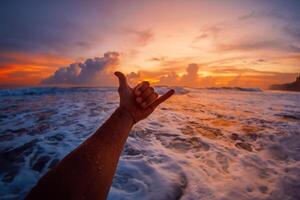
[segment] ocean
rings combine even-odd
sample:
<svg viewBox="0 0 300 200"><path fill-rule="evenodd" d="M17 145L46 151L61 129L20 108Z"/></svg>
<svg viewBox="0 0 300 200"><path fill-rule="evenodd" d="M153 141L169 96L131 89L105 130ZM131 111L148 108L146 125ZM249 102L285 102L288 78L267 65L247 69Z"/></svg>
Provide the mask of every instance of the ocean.
<svg viewBox="0 0 300 200"><path fill-rule="evenodd" d="M144 199L149 200L170 200L175 199L194 200L271 199L300 200L300 93L288 92L261 91L256 89L226 88L196 89L176 86L176 94L162 105L148 118L135 125L129 136L118 166L108 198L110 200ZM115 88L54 88L31 88L8 90L0 90L0 199L23 199L30 188L34 186L38 179L87 138L105 121L118 105L118 96ZM167 87L156 87L159 93L166 91Z"/></svg>

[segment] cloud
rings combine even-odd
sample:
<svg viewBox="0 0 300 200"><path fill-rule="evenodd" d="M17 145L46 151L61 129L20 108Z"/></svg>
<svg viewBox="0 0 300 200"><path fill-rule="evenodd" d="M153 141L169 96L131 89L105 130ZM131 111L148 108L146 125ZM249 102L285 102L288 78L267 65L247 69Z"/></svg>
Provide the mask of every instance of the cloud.
<svg viewBox="0 0 300 200"><path fill-rule="evenodd" d="M282 28L284 32L285 33L291 37L292 38L299 43L300 43L300 27L299 29L300 23L296 25L289 25L285 26Z"/></svg>
<svg viewBox="0 0 300 200"><path fill-rule="evenodd" d="M265 71L248 68L225 67L218 66L210 67L210 72L214 73L214 84L217 86L241 87L253 87L268 88L270 84L281 83L289 82L294 80L298 73L277 72L271 71ZM206 80L203 84L209 84Z"/></svg>
<svg viewBox="0 0 300 200"><path fill-rule="evenodd" d="M180 79L180 77L174 72L170 72L170 73L164 76L160 77L159 84L161 85L165 85L174 86L179 85Z"/></svg>
<svg viewBox="0 0 300 200"><path fill-rule="evenodd" d="M185 86L199 88L224 86L235 87L255 87L268 88L269 84L274 84L286 82L290 80L294 80L297 75L296 73L284 73L268 71L262 71L250 68L241 68L226 66L211 66L205 69L202 67L200 68L199 64L191 63L186 67L186 71L181 75L172 70L172 68L156 71L148 71L144 70L136 72L132 72L127 75L128 80L131 84L133 86L143 80L147 80L157 85L180 86ZM63 84L78 85L101 86L110 86L115 85L116 81L112 73L116 68L119 62L119 54L116 52L109 52L104 54L104 56L100 58L88 59L82 63L73 63L66 67L61 67L52 75L41 82L44 84ZM206 72L214 74L213 76L201 76L200 69Z"/></svg>
<svg viewBox="0 0 300 200"><path fill-rule="evenodd" d="M132 72L126 76L128 77L126 78L131 79L136 79L140 78L141 74L140 76L140 72L134 73L136 72Z"/></svg>
<svg viewBox="0 0 300 200"><path fill-rule="evenodd" d="M29 53L31 52L25 53L21 53L17 52L13 53L1 53L0 51L0 66L5 65L9 65L38 66L43 66L47 67L60 66L70 62L71 61L67 58L63 57L60 55L43 54Z"/></svg>
<svg viewBox="0 0 300 200"><path fill-rule="evenodd" d="M146 45L153 40L154 36L154 34L151 29L139 30L132 29L126 28L128 29L124 29L126 33L128 33L132 35L133 37L134 35L134 39L137 44L137 45L141 46L145 46Z"/></svg>
<svg viewBox="0 0 300 200"><path fill-rule="evenodd" d="M58 69L55 73L41 82L43 84L61 84L84 85L91 85L104 86L113 85L114 80L111 74L119 63L119 53L115 52L106 52L102 58L97 57L93 59L89 58L82 63L73 63L66 67L62 67Z"/></svg>
<svg viewBox="0 0 300 200"><path fill-rule="evenodd" d="M272 76L286 74L291 74L289 73L278 72L272 71L268 71L258 70L250 68L243 68L229 67L213 66L211 67L210 68L210 72L212 72L216 74L238 74L239 76L243 74L254 75L261 75Z"/></svg>
<svg viewBox="0 0 300 200"><path fill-rule="evenodd" d="M174 72L173 71L164 76L161 76L159 80L158 84L163 85L170 85L185 86L198 87L199 85L199 81L200 81L198 73L199 69L199 68L198 64L192 63L191 65L190 63L186 69L186 73L181 76L180 76Z"/></svg>
<svg viewBox="0 0 300 200"><path fill-rule="evenodd" d="M132 85L139 83L140 81L147 80L157 85L179 86L183 86L198 87L200 82L200 79L198 74L199 68L198 64L192 63L187 66L185 74L184 72L181 76L174 71L178 68L171 68L162 69L151 71L145 70L141 70L137 72L132 72L127 75L127 77L129 81Z"/></svg>
<svg viewBox="0 0 300 200"><path fill-rule="evenodd" d="M182 86L183 85L192 85L197 84L199 78L198 74L199 66L197 64L193 63L194 64L189 64L186 70L187 73L182 76L180 81L181 81Z"/></svg>
<svg viewBox="0 0 300 200"><path fill-rule="evenodd" d="M242 76L240 73L239 75L235 77L231 80L228 82L228 85L235 87L239 86Z"/></svg>
<svg viewBox="0 0 300 200"><path fill-rule="evenodd" d="M255 20L264 18L268 18L280 20L289 20L291 19L287 15L283 13L278 11L279 10L266 10L264 11L253 11L247 14L243 15L239 17L238 16L238 20L243 21L247 20L251 20L253 19Z"/></svg>
<svg viewBox="0 0 300 200"><path fill-rule="evenodd" d="M201 27L199 34L194 38L190 45L190 48L209 51L217 53L222 52L242 52L248 54L254 53L250 51L259 51L268 52L273 51L285 53L300 53L300 40L299 23L297 17L293 17L286 12L283 12L279 10L265 10L263 9L259 11L253 11L247 14L234 19L226 20L215 24L211 24ZM256 32L252 32L255 28Z"/></svg>
<svg viewBox="0 0 300 200"><path fill-rule="evenodd" d="M280 40L268 40L256 41L252 41L248 40L243 42L227 44L219 44L216 48L220 51L255 51L263 49L266 49L275 50L287 52L298 53L300 52L300 47L294 45L289 43L288 41Z"/></svg>
<svg viewBox="0 0 300 200"><path fill-rule="evenodd" d="M233 87L253 87L268 88L270 84L275 83L281 83L291 81L293 81L297 75L297 73L287 73L268 71L262 71L254 69L248 68L240 68L224 66L211 66L203 71L214 74L213 76L201 76L199 70L200 68L198 64L189 64L184 74L180 76L176 73L172 71L163 76L160 77L157 84L161 85L180 86L185 86L198 88L213 87L220 87L224 86Z"/></svg>
<svg viewBox="0 0 300 200"><path fill-rule="evenodd" d="M168 57L161 56L159 57L153 57L149 59L149 61L160 62L162 62L166 60L167 58Z"/></svg>
<svg viewBox="0 0 300 200"><path fill-rule="evenodd" d="M70 57L76 56L94 48L104 36L104 31L108 31L104 27L104 20L98 20L103 19L110 18L107 14L112 4L107 2L99 1L87 2L75 1L71 3L67 1L50 1L44 2L29 0L25 2L9 1L2 2L0 8L0 52L18 52L51 54L64 55ZM97 27L101 27L101 31L96 31ZM17 15L12 11L18 11Z"/></svg>

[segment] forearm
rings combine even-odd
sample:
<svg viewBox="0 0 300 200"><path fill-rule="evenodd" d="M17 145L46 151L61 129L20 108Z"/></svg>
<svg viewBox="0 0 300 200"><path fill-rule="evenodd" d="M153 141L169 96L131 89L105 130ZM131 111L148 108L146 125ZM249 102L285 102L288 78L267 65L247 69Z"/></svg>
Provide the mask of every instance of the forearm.
<svg viewBox="0 0 300 200"><path fill-rule="evenodd" d="M140 121L150 115L158 105L166 100L174 94L174 90L170 90L160 97L154 91L153 87L149 87L149 83L145 81L136 86L133 90L127 83L126 76L120 72L113 73L119 78L119 86L118 90L120 98L120 105L121 109L118 108L106 122L88 139L81 145L67 156L52 170L45 175L32 190L27 197L27 199L105 199L109 191L119 158L129 133L135 121Z"/></svg>
<svg viewBox="0 0 300 200"><path fill-rule="evenodd" d="M112 115L95 133L76 149L63 159L54 169L44 176L30 193L27 198L30 199L52 199L56 198L71 199L105 199L111 185L112 179L115 172L118 161L129 132L133 125L133 121L129 114L125 111L117 109Z"/></svg>

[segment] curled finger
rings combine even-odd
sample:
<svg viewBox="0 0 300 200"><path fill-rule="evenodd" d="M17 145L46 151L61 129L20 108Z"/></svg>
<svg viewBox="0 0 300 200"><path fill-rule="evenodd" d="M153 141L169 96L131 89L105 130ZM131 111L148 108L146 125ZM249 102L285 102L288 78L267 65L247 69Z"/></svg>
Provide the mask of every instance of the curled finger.
<svg viewBox="0 0 300 200"><path fill-rule="evenodd" d="M148 107L150 105L154 102L155 102L158 97L158 94L157 93L153 93L147 97L142 103L141 106L144 108Z"/></svg>
<svg viewBox="0 0 300 200"><path fill-rule="evenodd" d="M150 85L148 81L144 81L142 82L136 86L136 88L134 90L134 94L137 96L141 95L143 91L147 89Z"/></svg>

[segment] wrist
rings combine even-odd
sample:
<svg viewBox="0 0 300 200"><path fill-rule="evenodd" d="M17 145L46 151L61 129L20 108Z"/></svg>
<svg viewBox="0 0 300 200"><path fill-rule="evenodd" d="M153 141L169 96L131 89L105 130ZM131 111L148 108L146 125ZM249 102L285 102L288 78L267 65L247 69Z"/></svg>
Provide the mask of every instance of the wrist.
<svg viewBox="0 0 300 200"><path fill-rule="evenodd" d="M125 119L123 120L129 121L133 126L136 123L136 119L135 118L129 110L123 107L119 107L116 110L116 112L118 112L121 118Z"/></svg>

